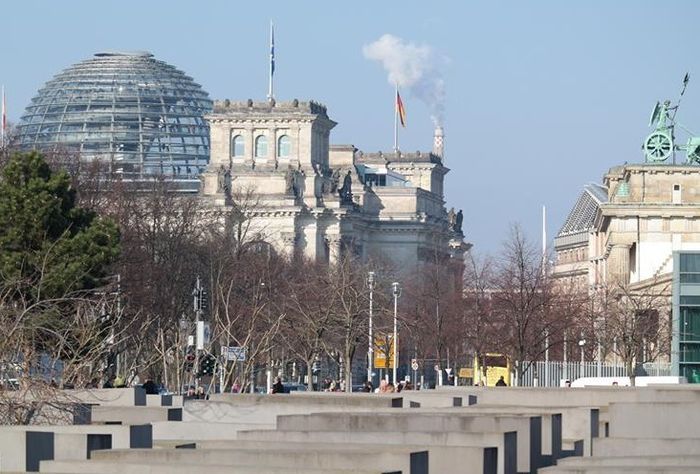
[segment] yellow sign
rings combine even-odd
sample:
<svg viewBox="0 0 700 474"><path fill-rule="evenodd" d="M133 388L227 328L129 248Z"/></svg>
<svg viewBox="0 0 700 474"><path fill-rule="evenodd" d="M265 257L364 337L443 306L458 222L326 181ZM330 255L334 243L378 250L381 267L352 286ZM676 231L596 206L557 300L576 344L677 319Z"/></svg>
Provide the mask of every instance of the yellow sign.
<svg viewBox="0 0 700 474"><path fill-rule="evenodd" d="M385 369L394 368L393 351L393 347L392 343L393 335L389 334L379 334L374 336L374 367L378 369Z"/></svg>
<svg viewBox="0 0 700 474"><path fill-rule="evenodd" d="M474 374L473 368L460 368L458 373L458 377L461 378L473 378L473 374Z"/></svg>

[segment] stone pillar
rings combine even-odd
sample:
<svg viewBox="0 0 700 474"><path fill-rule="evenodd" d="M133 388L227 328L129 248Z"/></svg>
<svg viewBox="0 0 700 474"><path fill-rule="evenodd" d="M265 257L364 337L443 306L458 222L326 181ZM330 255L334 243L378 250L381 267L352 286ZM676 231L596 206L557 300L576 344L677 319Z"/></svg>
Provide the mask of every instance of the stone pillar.
<svg viewBox="0 0 700 474"><path fill-rule="evenodd" d="M255 140L253 129L250 127L246 127L245 132L244 138L245 142L245 148L244 157L245 163L252 165L255 159Z"/></svg>
<svg viewBox="0 0 700 474"><path fill-rule="evenodd" d="M625 285L629 283L630 277L630 265L629 256L631 245L627 244L614 244L610 252L607 265L608 271L608 277L609 283Z"/></svg>
<svg viewBox="0 0 700 474"><path fill-rule="evenodd" d="M290 256L294 255L296 248L297 237L295 232L280 232L280 238L282 243L282 247L281 251L285 253Z"/></svg>
<svg viewBox="0 0 700 474"><path fill-rule="evenodd" d="M277 159L278 161L277 152L277 127L271 127L269 131L269 135L268 139L269 141L268 154L268 158L277 168Z"/></svg>
<svg viewBox="0 0 700 474"><path fill-rule="evenodd" d="M325 240L328 246L328 259L330 264L333 265L337 263L341 255L342 241L341 236L337 234L330 235L326 235Z"/></svg>

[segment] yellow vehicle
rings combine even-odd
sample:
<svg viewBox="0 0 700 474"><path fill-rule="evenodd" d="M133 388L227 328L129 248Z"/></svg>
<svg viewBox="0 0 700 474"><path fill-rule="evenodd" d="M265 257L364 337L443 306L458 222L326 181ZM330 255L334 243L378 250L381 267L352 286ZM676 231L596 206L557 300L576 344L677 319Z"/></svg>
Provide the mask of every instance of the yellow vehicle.
<svg viewBox="0 0 700 474"><path fill-rule="evenodd" d="M474 371L475 377L474 384L479 385L482 380L485 386L493 387L502 375L506 384L511 387L511 364L510 360L506 355L494 353L488 353L483 356L480 362L475 355L474 362Z"/></svg>

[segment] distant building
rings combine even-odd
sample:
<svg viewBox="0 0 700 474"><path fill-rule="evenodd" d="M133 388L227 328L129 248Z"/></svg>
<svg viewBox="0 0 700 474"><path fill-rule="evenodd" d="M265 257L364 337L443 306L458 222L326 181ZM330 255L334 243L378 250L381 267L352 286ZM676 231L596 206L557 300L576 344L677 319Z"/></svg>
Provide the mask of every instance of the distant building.
<svg viewBox="0 0 700 474"><path fill-rule="evenodd" d="M25 150L36 149L43 152L62 152L75 153L83 161L100 160L114 178L135 182L147 180L162 176L174 183L180 191L197 192L199 185L199 173L206 168L209 156L209 132L203 115L211 111L212 103L206 92L185 73L145 52L102 52L63 70L43 86L27 107L18 125L18 145Z"/></svg>
<svg viewBox="0 0 700 474"><path fill-rule="evenodd" d="M587 185L555 239L556 262L553 275L561 277L575 277L579 283L592 288L614 282L620 284L642 286L670 281L673 264L673 252L683 250L700 250L700 167L692 165L652 164L631 164L611 168L604 178L602 185Z"/></svg>
<svg viewBox="0 0 700 474"><path fill-rule="evenodd" d="M463 255L468 248L462 232L462 213L448 212L445 207L443 181L449 169L444 166L442 129L437 129L435 138L436 146L432 152L365 154L350 145L330 145L330 133L336 123L330 119L324 106L314 102L233 102L215 101L213 113L206 116L211 132L211 154L209 167L203 175L202 195L214 206L239 206L248 218L245 238L249 240L266 242L278 251L290 254L295 252L318 261L333 262L348 252L363 258L386 259L407 271L423 261L450 264L461 274Z"/></svg>

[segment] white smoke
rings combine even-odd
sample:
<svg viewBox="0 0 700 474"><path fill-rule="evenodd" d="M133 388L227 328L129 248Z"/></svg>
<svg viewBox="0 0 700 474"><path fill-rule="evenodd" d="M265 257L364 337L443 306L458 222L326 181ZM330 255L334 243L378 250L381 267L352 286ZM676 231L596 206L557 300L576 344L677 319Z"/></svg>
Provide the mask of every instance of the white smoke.
<svg viewBox="0 0 700 474"><path fill-rule="evenodd" d="M376 41L363 47L363 54L367 59L379 61L388 73L388 80L391 85L398 84L400 88L408 88L413 96L424 102L431 109L431 117L437 127L443 124L445 93L441 69L447 62L447 58L438 54L429 46L410 43L390 34L385 34Z"/></svg>

